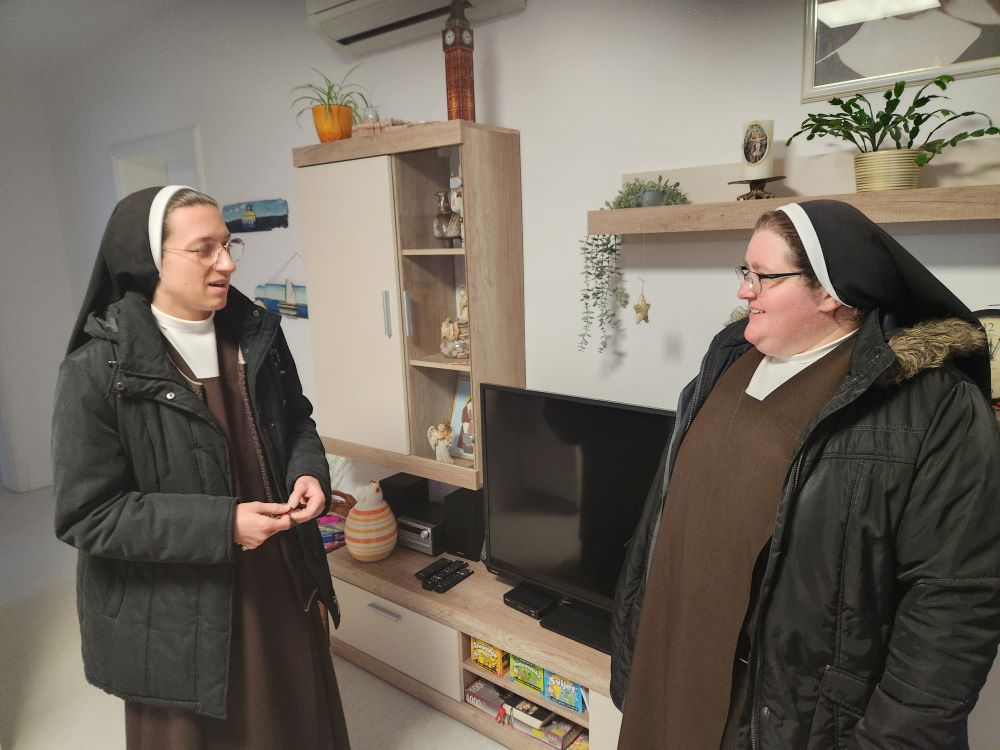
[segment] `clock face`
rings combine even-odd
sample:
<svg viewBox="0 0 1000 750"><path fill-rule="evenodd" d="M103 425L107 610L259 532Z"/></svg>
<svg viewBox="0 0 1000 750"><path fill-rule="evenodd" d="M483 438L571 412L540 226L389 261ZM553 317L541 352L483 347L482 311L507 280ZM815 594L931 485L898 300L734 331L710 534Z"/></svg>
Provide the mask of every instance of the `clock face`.
<svg viewBox="0 0 1000 750"><path fill-rule="evenodd" d="M468 45L472 45L472 32L467 29L462 31L462 40L463 44Z"/></svg>
<svg viewBox="0 0 1000 750"><path fill-rule="evenodd" d="M454 44L456 37L454 29L447 29L444 34L444 41L446 45L450 45Z"/></svg>
<svg viewBox="0 0 1000 750"><path fill-rule="evenodd" d="M988 338L988 346L990 358L992 391L991 397L995 400L1000 399L1000 309L988 309L975 312L985 330Z"/></svg>

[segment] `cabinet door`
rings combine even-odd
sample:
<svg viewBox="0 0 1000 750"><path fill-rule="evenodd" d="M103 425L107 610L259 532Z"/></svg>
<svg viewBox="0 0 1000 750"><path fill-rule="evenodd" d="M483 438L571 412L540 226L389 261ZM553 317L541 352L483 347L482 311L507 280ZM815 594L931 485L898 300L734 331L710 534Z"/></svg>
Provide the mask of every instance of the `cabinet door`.
<svg viewBox="0 0 1000 750"><path fill-rule="evenodd" d="M389 157L377 157L299 168L297 174L301 234L308 282L309 313L316 381L316 420L321 435L404 454L410 453L407 421L404 348L401 326L391 167Z"/></svg>

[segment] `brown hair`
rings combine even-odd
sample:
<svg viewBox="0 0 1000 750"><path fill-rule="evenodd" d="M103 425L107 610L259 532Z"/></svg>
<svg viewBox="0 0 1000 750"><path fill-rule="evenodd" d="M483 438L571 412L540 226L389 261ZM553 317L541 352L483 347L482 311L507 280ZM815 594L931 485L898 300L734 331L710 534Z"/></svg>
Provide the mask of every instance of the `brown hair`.
<svg viewBox="0 0 1000 750"><path fill-rule="evenodd" d="M771 231L782 239L791 250L789 261L795 269L804 273L804 278L808 287L814 290L822 288L809 260L805 248L791 219L783 210L771 210L761 215L755 225L754 232L765 230Z"/></svg>
<svg viewBox="0 0 1000 750"><path fill-rule="evenodd" d="M178 208L199 205L208 205L219 208L218 203L211 197L197 190L190 188L182 188L173 194L167 203L164 213L163 222L161 229L161 238L165 240L168 234L167 220L172 211Z"/></svg>

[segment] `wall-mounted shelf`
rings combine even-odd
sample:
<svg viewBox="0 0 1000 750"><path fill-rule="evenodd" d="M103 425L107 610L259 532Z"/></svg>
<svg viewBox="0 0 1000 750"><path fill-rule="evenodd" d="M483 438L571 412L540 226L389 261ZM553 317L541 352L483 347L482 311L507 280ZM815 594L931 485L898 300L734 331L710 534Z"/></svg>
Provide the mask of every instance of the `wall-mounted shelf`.
<svg viewBox="0 0 1000 750"><path fill-rule="evenodd" d="M750 232L760 214L791 202L821 198L840 200L854 205L874 221L882 225L948 222L947 231L994 231L1000 228L1000 185L931 188L818 196L783 197L771 199L629 209L588 211L588 233L625 235L739 231Z"/></svg>

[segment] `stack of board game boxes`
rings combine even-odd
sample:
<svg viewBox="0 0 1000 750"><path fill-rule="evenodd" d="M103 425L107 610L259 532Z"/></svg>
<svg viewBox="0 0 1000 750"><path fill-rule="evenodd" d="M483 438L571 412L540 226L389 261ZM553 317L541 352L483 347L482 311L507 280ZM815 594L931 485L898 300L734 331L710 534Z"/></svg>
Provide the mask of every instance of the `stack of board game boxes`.
<svg viewBox="0 0 1000 750"><path fill-rule="evenodd" d="M506 652L480 639L472 638L470 642L470 659L497 676L496 682L480 677L465 689L465 698L468 703L491 715L500 723L508 724L558 750L584 750L589 747L586 733L582 727L547 707L546 704L554 704L564 709L582 714L587 711L587 690L580 685L518 656ZM521 685L540 698L538 702L528 699L504 686Z"/></svg>

